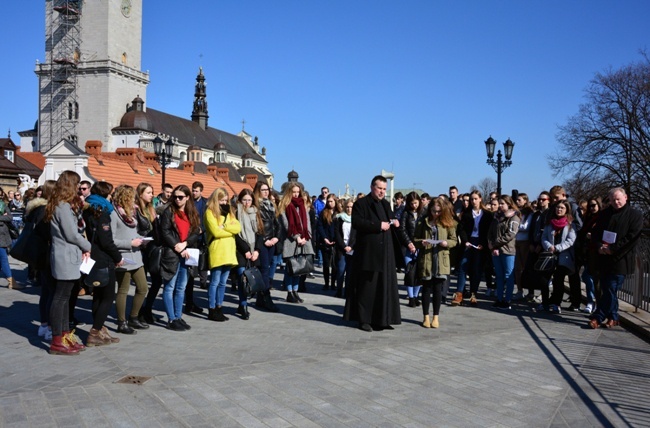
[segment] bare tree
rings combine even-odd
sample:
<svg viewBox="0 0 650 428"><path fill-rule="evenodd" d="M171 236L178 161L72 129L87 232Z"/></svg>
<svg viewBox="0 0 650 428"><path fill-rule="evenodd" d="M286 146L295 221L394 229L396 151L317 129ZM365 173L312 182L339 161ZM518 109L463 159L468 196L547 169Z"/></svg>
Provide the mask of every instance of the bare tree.
<svg viewBox="0 0 650 428"><path fill-rule="evenodd" d="M550 168L558 175L569 176L575 192L582 187L593 187L590 191L599 191L604 187L610 188L616 186L625 188L631 200L646 208L650 205L650 61L644 53L644 60L624 67L618 70L610 70L603 74L598 73L590 83L585 92L586 102L580 106L577 114L569 118L567 124L559 127L557 138L560 145L559 151L548 158Z"/></svg>
<svg viewBox="0 0 650 428"><path fill-rule="evenodd" d="M496 181L489 177L483 179L476 185L471 186L470 191L479 190L481 193L484 201L487 201L490 192L496 191L497 185Z"/></svg>

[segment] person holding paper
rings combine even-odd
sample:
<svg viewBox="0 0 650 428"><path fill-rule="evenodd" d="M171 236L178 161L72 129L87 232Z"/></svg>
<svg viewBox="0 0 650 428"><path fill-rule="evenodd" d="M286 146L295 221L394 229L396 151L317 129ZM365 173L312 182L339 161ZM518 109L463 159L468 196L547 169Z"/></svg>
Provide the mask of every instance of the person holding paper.
<svg viewBox="0 0 650 428"><path fill-rule="evenodd" d="M52 277L56 280L56 284L50 310L50 323L52 330L52 340L49 351L50 354L67 355L77 355L82 348L77 342L75 337L70 337L69 326L69 298L75 283L81 276L80 267L83 260L90 258L91 244L83 236L84 227L81 217L81 210L82 204L77 192L80 176L74 171L63 171L57 180L56 186L45 208L45 221L50 223L51 240L50 264ZM99 336L100 332L92 329L90 335Z"/></svg>
<svg viewBox="0 0 650 428"><path fill-rule="evenodd" d="M618 187L610 190L608 196L610 205L602 211L592 232L591 239L601 244L597 248L602 297L597 304L597 309L590 318L589 325L593 329L597 328L607 320L604 326L610 328L619 325L618 302L617 294L623 283L626 275L634 273L636 262L636 248L643 226L643 217L642 213L628 204L628 196L623 188Z"/></svg>
<svg viewBox="0 0 650 428"><path fill-rule="evenodd" d="M138 315L147 294L148 288L141 249L144 242L138 231L137 207L135 205L136 190L131 185L121 185L116 188L112 201L114 209L110 216L114 242L125 259L125 264L116 270L118 289L116 300L116 309L118 321L117 331L124 334L136 334L136 330L149 328L148 323L139 321ZM132 279L135 284L136 288L128 323L126 317L127 298Z"/></svg>
<svg viewBox="0 0 650 428"><path fill-rule="evenodd" d="M223 188L218 188L209 196L204 218L204 223L206 230L206 240L208 244L208 260L211 276L208 288L208 320L220 322L230 319L224 315L222 307L224 299L227 280L231 269L238 264L237 260L235 236L241 231L241 226L235 215L233 208L229 201L228 192Z"/></svg>
<svg viewBox="0 0 650 428"><path fill-rule="evenodd" d="M113 239L110 216L113 211L113 206L108 199L113 189L112 184L102 181L97 181L91 187L91 195L85 199L86 206L83 211L83 217L85 224L86 236L92 245L91 254L97 268L108 268L109 282L105 287L94 287L93 292L93 301L92 305L93 325L87 341L87 346L100 346L119 342L118 338L111 337L105 327L105 322L114 302L116 290L116 268L125 264L122 256ZM103 335L99 336L92 333L103 331Z"/></svg>
<svg viewBox="0 0 650 428"><path fill-rule="evenodd" d="M192 199L189 187L185 185L180 185L172 190L172 201L160 216L160 238L163 249L161 261L161 275L164 283L163 296L163 302L168 318L168 324L167 328L173 331L184 331L192 328L182 318L182 312L187 281L188 268L185 262L189 257L188 248L197 248L200 230L200 220Z"/></svg>
<svg viewBox="0 0 650 428"><path fill-rule="evenodd" d="M422 307L424 316L422 326L426 328L438 328L443 286L451 274L450 249L457 245L456 222L454 218L453 207L450 203L439 197L430 202L426 210L427 215L419 219L416 225L413 243L419 251L417 266L417 277L422 285ZM433 308L433 319L429 314L431 304Z"/></svg>

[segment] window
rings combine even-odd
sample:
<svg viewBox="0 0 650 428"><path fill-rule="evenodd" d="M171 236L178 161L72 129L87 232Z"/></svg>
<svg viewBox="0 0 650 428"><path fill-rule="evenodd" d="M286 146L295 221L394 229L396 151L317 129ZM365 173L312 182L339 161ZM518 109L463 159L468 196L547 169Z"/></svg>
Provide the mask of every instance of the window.
<svg viewBox="0 0 650 428"><path fill-rule="evenodd" d="M14 162L14 152L11 150L5 150L4 153L5 156L9 161Z"/></svg>

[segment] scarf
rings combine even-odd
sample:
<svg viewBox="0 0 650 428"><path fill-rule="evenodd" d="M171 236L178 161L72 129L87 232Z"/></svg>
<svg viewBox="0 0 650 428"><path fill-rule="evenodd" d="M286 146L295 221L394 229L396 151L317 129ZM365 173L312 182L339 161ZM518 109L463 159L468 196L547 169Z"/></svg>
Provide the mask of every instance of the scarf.
<svg viewBox="0 0 650 428"><path fill-rule="evenodd" d="M90 207L98 211L102 210L110 215L113 211L113 207L111 203L105 198L95 194L93 194L84 200L90 205Z"/></svg>
<svg viewBox="0 0 650 428"><path fill-rule="evenodd" d="M550 223L553 228L556 232L558 232L562 230L568 225L568 221L566 216L564 217L555 219L551 219Z"/></svg>
<svg viewBox="0 0 650 428"><path fill-rule="evenodd" d="M137 223L136 218L134 217L128 217L125 211L121 206L114 204L113 205L113 206L116 211L118 215L118 216L127 227L132 228L136 227ZM133 212L137 214L137 207L133 206Z"/></svg>
<svg viewBox="0 0 650 428"><path fill-rule="evenodd" d="M257 228L257 211L256 207L252 206L247 209L241 204L237 204L237 218L239 219L241 226L240 236L247 242L252 252L255 247Z"/></svg>
<svg viewBox="0 0 650 428"><path fill-rule="evenodd" d="M286 213L289 229L288 231L290 236L300 235L304 239L310 240L311 238L308 228L308 221L304 201L301 197L296 198L292 198L291 203L287 206Z"/></svg>
<svg viewBox="0 0 650 428"><path fill-rule="evenodd" d="M337 214L336 218L338 218L347 223L351 223L351 215L348 214L344 212L342 213Z"/></svg>
<svg viewBox="0 0 650 428"><path fill-rule="evenodd" d="M261 199L260 201L262 210L268 212L275 213L275 207L273 203L270 199Z"/></svg>

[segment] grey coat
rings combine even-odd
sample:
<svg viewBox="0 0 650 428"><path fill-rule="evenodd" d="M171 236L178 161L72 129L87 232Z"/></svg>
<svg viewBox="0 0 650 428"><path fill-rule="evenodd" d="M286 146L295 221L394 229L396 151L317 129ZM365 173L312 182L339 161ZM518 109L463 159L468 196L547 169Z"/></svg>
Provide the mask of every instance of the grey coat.
<svg viewBox="0 0 650 428"><path fill-rule="evenodd" d="M113 240L122 255L123 258L132 260L135 264L125 264L121 267L116 268L116 270L127 271L133 271L138 269L143 266L142 254L140 248L142 247L132 247L130 242L134 239L140 237L137 231L137 227L130 227L123 222L116 210L113 210L110 215L111 223L111 228L113 235Z"/></svg>
<svg viewBox="0 0 650 428"><path fill-rule="evenodd" d="M575 264L574 245L576 238L576 233L574 228L572 225L568 225L563 228L559 243L555 244L555 235L553 227L551 225L547 225L544 229L542 237L542 246L546 252L551 246L555 246L555 251L558 255L558 264L564 266L572 272L575 270Z"/></svg>
<svg viewBox="0 0 650 428"><path fill-rule="evenodd" d="M58 203L51 221L51 250L50 257L52 274L55 279L72 281L79 279L81 275L80 270L82 259L82 252L90 252L91 245L78 230L78 221L69 203Z"/></svg>
<svg viewBox="0 0 650 428"><path fill-rule="evenodd" d="M285 213L282 213L279 219L280 221L280 239L283 243L282 258L289 258L301 253L301 249L298 247L295 236L288 236L288 220ZM310 238L302 248L302 253L307 254L315 254L312 244L312 240ZM310 236L313 236L310 222L308 221L307 223Z"/></svg>

